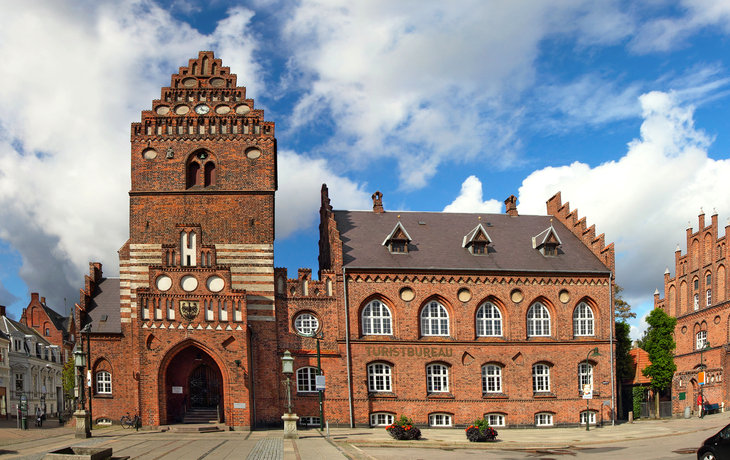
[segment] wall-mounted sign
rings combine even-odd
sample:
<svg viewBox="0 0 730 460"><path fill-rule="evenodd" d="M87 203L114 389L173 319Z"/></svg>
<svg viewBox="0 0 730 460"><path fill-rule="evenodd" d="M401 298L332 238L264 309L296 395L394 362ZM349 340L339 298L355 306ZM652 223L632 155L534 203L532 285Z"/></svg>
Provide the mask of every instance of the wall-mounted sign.
<svg viewBox="0 0 730 460"><path fill-rule="evenodd" d="M367 356L386 357L424 357L428 358L451 357L452 355L452 348L448 347L425 347L395 346L366 346Z"/></svg>
<svg viewBox="0 0 730 460"><path fill-rule="evenodd" d="M181 386L173 386L172 389L172 393L175 394L182 394L183 392L183 387Z"/></svg>
<svg viewBox="0 0 730 460"><path fill-rule="evenodd" d="M321 375L315 377L315 389L318 391L323 390L327 389L326 388L325 376Z"/></svg>
<svg viewBox="0 0 730 460"><path fill-rule="evenodd" d="M234 401L234 409L245 409L246 407L246 403L235 403Z"/></svg>

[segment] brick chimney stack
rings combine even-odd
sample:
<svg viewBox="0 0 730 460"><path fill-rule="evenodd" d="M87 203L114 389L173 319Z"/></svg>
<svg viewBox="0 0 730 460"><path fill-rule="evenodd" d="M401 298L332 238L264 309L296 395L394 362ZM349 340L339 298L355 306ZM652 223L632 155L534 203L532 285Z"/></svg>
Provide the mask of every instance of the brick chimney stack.
<svg viewBox="0 0 730 460"><path fill-rule="evenodd" d="M512 195L504 201L506 208L506 212L509 216L516 217L518 216L518 212L516 206L516 196Z"/></svg>
<svg viewBox="0 0 730 460"><path fill-rule="evenodd" d="M6 306L2 305L0 305L0 316L6 316Z"/></svg>
<svg viewBox="0 0 730 460"><path fill-rule="evenodd" d="M376 213L385 213L382 203L382 198L383 194L381 192L377 191L372 195L373 203L373 212Z"/></svg>

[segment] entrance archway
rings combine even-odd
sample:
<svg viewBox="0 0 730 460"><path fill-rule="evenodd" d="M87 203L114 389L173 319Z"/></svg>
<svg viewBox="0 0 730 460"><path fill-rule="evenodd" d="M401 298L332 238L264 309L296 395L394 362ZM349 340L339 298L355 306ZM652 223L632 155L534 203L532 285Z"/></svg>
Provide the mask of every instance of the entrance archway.
<svg viewBox="0 0 730 460"><path fill-rule="evenodd" d="M223 422L224 385L221 371L216 361L205 350L193 343L181 349L170 359L165 371L165 397L167 417L167 423L181 423L194 412L198 413L207 411L209 420L220 418L219 422Z"/></svg>

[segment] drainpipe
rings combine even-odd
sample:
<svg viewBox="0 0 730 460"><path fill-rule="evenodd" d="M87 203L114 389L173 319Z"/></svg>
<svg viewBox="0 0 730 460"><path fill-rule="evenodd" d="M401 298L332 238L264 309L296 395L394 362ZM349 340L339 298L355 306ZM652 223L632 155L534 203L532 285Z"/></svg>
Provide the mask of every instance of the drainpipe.
<svg viewBox="0 0 730 460"><path fill-rule="evenodd" d="M345 312L346 316L345 320L346 344L346 365L347 373L348 395L348 399L350 422L350 428L354 428L354 413L352 393L352 380L350 360L350 348L349 325L349 308L347 296L346 268L343 266L342 270L343 272L343 295L345 307Z"/></svg>
<svg viewBox="0 0 730 460"><path fill-rule="evenodd" d="M611 400L612 422L612 426L615 426L615 390L614 367L614 357L613 336L613 332L615 324L615 314L613 302L612 273L609 273L609 286L610 294L609 298L611 323L610 324L610 360L611 364L610 368L611 382Z"/></svg>

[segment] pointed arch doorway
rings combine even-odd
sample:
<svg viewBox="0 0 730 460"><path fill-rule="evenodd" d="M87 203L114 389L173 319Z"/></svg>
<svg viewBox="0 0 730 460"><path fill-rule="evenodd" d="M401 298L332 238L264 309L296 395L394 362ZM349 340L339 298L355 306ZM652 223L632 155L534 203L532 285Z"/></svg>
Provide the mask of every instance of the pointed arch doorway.
<svg viewBox="0 0 730 460"><path fill-rule="evenodd" d="M199 346L193 343L177 351L168 362L165 371L165 402L167 418L167 423L224 422L223 417L224 390L223 377L219 366L215 359Z"/></svg>

